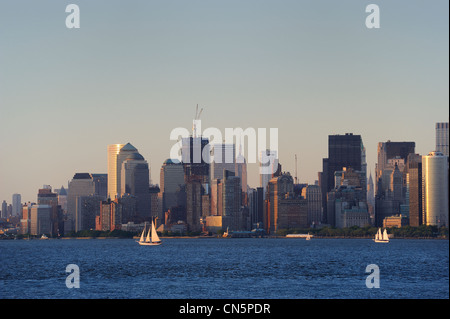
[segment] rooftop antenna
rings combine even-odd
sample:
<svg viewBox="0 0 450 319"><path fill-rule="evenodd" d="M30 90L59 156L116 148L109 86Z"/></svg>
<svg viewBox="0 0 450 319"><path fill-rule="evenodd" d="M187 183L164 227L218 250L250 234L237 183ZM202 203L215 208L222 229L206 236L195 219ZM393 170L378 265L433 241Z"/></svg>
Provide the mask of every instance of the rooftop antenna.
<svg viewBox="0 0 450 319"><path fill-rule="evenodd" d="M297 173L297 154L295 154L295 184L298 184Z"/></svg>
<svg viewBox="0 0 450 319"><path fill-rule="evenodd" d="M203 110L203 108L202 107L199 113L198 110L198 105L197 103L195 115L193 123L193 137L197 137L197 131L196 133L197 125L197 121L201 120L200 119L200 116Z"/></svg>

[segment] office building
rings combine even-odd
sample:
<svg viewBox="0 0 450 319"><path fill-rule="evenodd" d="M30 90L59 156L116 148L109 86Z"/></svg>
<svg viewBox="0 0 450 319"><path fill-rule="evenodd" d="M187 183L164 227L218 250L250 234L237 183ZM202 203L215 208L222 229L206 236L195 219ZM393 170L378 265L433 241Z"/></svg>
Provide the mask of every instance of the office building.
<svg viewBox="0 0 450 319"><path fill-rule="evenodd" d="M236 165L235 144L214 144L211 150L211 154L210 175L211 180L218 179L223 179L223 174L224 170L230 171L235 173Z"/></svg>
<svg viewBox="0 0 450 319"><path fill-rule="evenodd" d="M184 170L185 182L192 176L200 177L201 181L205 188L209 188L210 178L210 150L209 141L207 138L199 137L191 137L186 138L182 138L182 148L181 150L182 162Z"/></svg>
<svg viewBox="0 0 450 319"><path fill-rule="evenodd" d="M267 188L269 182L273 177L279 173L279 164L277 151L266 149L268 150L261 151L259 155L260 165L260 185L263 189L263 193L264 199L266 198Z"/></svg>
<svg viewBox="0 0 450 319"><path fill-rule="evenodd" d="M409 226L417 227L423 224L422 187L422 157L418 154L409 154L408 159L407 187L408 191L409 209Z"/></svg>
<svg viewBox="0 0 450 319"><path fill-rule="evenodd" d="M362 141L361 135L355 135L352 133L347 133L344 135L328 135L328 158L324 158L322 162L323 168L322 172L319 175L319 184L321 188L322 196L322 206L325 212L327 209L327 193L335 188L335 171L342 171L344 167L351 168L356 171L365 172L366 167L365 158L365 148Z"/></svg>
<svg viewBox="0 0 450 319"><path fill-rule="evenodd" d="M51 218L51 211L52 209L50 205L32 205L30 215L30 235L41 235L43 234L50 235L52 231Z"/></svg>
<svg viewBox="0 0 450 319"><path fill-rule="evenodd" d="M436 123L436 128L435 126L436 134L436 148L435 148L437 152L441 152L444 156L449 156L449 123L447 122L443 122L441 123Z"/></svg>
<svg viewBox="0 0 450 319"><path fill-rule="evenodd" d="M12 195L12 216L16 216L16 217L21 215L22 211L21 195L17 193Z"/></svg>
<svg viewBox="0 0 450 319"><path fill-rule="evenodd" d="M407 200L407 190L408 158L409 154L414 154L415 150L415 142L396 142L388 141L378 143L378 157L375 169L375 226L382 227L384 218L397 215L407 214L409 197Z"/></svg>
<svg viewBox="0 0 450 319"><path fill-rule="evenodd" d="M283 173L278 176L273 177L268 183L264 210L264 220L263 222L265 231L270 234L275 234L278 230L283 229L304 228L309 227L308 223L307 200L300 196L296 196L294 192L294 182L292 176L288 173Z"/></svg>
<svg viewBox="0 0 450 319"><path fill-rule="evenodd" d="M52 191L52 187L48 185L44 185L44 187L38 190L37 201L37 205L49 205L51 208L50 221L51 219L51 230L50 234L53 236L54 235L62 234L64 232L64 228L63 213L60 206L58 202L58 195Z"/></svg>
<svg viewBox="0 0 450 319"><path fill-rule="evenodd" d="M9 217L7 212L8 210L8 205L6 201L4 200L3 199L1 213L1 217L5 219Z"/></svg>
<svg viewBox="0 0 450 319"><path fill-rule="evenodd" d="M246 160L242 153L242 149L240 146L239 153L236 158L235 168L235 172L236 176L240 178L241 182L241 185L242 193L246 195L247 193L248 188L247 175L247 165ZM243 199L243 204L247 205L247 200L245 196Z"/></svg>
<svg viewBox="0 0 450 319"><path fill-rule="evenodd" d="M69 189L67 199L67 210L66 219L64 223L64 232L77 231L76 229L77 221L76 223L77 211L77 197L93 195L95 194L95 184L92 175L88 173L76 173L73 178L69 183Z"/></svg>
<svg viewBox="0 0 450 319"><path fill-rule="evenodd" d="M160 194L162 205L162 213L166 212L171 207L177 206L177 191L179 187L185 185L184 175L184 171L182 163L175 159L167 159L163 164L160 171Z"/></svg>
<svg viewBox="0 0 450 319"><path fill-rule="evenodd" d="M117 183L117 174L118 170L117 163L117 155L119 154L120 150L126 144L112 144L107 146L107 150L108 154L107 159L107 173L108 177L107 192L107 197L114 199L118 195L119 191L119 186Z"/></svg>
<svg viewBox="0 0 450 319"><path fill-rule="evenodd" d="M320 225L323 219L322 212L322 197L321 190L320 186L316 185L308 185L302 188L301 194L304 199L306 199L307 205L307 223L309 226Z"/></svg>
<svg viewBox="0 0 450 319"><path fill-rule="evenodd" d="M423 219L425 224L428 225L443 226L448 227L449 202L448 175L448 157L439 152L431 152L427 155L422 157L422 164L423 192Z"/></svg>
<svg viewBox="0 0 450 319"><path fill-rule="evenodd" d="M118 157L118 162L122 163L121 174L121 190L120 195L129 194L136 197L137 205L137 209L138 223L150 220L151 212L151 201L149 177L149 166L146 160L138 152L128 153L127 158L120 158L123 154L124 146L121 150Z"/></svg>

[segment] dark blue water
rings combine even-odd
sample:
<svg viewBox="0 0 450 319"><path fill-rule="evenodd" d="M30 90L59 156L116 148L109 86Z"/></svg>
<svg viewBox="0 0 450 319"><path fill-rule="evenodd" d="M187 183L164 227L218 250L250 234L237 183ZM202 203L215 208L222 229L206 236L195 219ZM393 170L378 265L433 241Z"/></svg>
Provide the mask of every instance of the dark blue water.
<svg viewBox="0 0 450 319"><path fill-rule="evenodd" d="M168 298L172 299L189 298L201 299L256 298L268 299L331 298L449 298L449 242L445 240L393 240L388 244L377 244L369 239L315 239L308 241L301 239L164 239L163 245L154 247L140 246L132 239L110 239L74 240L20 240L0 241L0 298ZM366 288L366 266L370 264L376 264L380 271L380 288ZM80 288L66 288L67 264L77 264L80 270Z"/></svg>

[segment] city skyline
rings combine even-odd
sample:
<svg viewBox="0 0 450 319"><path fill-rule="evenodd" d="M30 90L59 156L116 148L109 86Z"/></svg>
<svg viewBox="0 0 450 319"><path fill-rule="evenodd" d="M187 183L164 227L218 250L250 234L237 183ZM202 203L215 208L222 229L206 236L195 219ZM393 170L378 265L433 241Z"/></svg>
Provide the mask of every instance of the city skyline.
<svg viewBox="0 0 450 319"><path fill-rule="evenodd" d="M360 135L366 148L367 176L374 175L378 142L395 141L415 141L417 153L423 155L435 150L435 123L448 121L448 3L396 2L377 1L381 12L381 29L371 31L365 27L365 5L357 2L316 4L287 1L277 5L266 2L207 4L197 1L172 7L168 4L142 3L125 6L116 3L77 1L81 11L81 27L78 31L65 29L65 4L57 5L49 1L26 5L30 9L24 13L19 2L0 4L0 28L5 35L0 82L1 148L8 151L2 156L0 172L0 199L10 203L13 193L21 194L22 202L36 201L38 190L45 184L54 188L65 187L75 173L107 173L107 144L130 143L137 147L150 166L152 183L159 184L159 172L164 161L170 157L170 131L177 127L191 128L196 103L204 109L201 120L204 128L216 127L223 132L226 127L279 128L279 160L284 170L294 174L297 153L299 182L313 184L322 168L322 159L327 157L327 140L329 135L351 133ZM248 185L259 187L258 163L248 163Z"/></svg>

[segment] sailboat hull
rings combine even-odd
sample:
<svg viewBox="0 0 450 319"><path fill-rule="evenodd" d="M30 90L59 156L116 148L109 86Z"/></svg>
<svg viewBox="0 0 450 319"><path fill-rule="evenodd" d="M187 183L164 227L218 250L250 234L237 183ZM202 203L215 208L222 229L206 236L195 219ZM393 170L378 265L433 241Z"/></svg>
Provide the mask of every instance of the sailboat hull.
<svg viewBox="0 0 450 319"><path fill-rule="evenodd" d="M161 242L139 242L138 241L139 245L148 246L153 246L160 245L163 243Z"/></svg>
<svg viewBox="0 0 450 319"><path fill-rule="evenodd" d="M389 243L389 240L384 240L374 239L373 238L374 242L379 243Z"/></svg>

